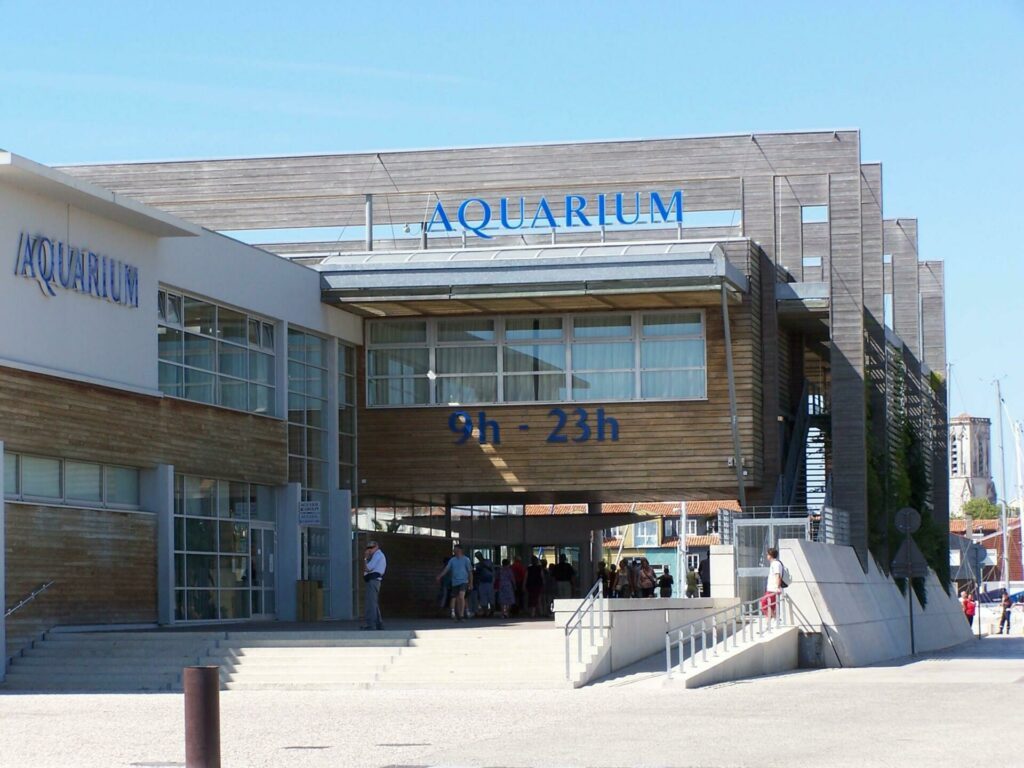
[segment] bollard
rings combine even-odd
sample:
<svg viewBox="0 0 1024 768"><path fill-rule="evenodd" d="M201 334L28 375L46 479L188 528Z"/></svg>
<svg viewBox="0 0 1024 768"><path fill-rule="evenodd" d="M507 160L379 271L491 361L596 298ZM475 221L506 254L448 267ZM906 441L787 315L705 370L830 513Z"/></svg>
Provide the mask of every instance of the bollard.
<svg viewBox="0 0 1024 768"><path fill-rule="evenodd" d="M183 674L185 713L185 736L186 768L220 768L220 728L219 697L220 679L218 666L184 667Z"/></svg>

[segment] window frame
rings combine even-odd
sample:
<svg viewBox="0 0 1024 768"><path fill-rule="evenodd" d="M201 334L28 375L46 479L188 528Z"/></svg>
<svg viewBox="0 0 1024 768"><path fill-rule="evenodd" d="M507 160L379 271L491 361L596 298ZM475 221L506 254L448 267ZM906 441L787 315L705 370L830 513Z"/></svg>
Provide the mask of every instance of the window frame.
<svg viewBox="0 0 1024 768"><path fill-rule="evenodd" d="M633 525L633 548L655 548L660 545L659 538L659 527L657 519L639 521ZM644 527L650 526L649 530ZM643 532L642 539L641 537L642 530Z"/></svg>
<svg viewBox="0 0 1024 768"><path fill-rule="evenodd" d="M181 334L178 359L163 358L158 344L158 371L166 367L177 372L177 382L172 386L181 390L176 394L168 391L158 384L164 396L228 409L233 411L281 419L277 412L277 389L278 359L275 340L277 321L271 318L164 285L159 285L157 293L158 316L157 331L159 336L161 326ZM205 333L202 329L191 331L186 328L185 307L188 301L201 302L213 307L212 334ZM189 335L211 342L212 368L206 369L186 362L186 342ZM221 310L242 316L242 342L226 338L220 331L220 314ZM210 377L211 399L207 400L186 396L187 374L190 370L200 377ZM222 345L243 356L245 370L245 377L221 371ZM244 409L225 402L222 397L222 384L242 386L246 403ZM255 375L249 362L254 354L268 356L273 364L269 381ZM267 411L256 410L257 398L253 398L254 387L256 392L266 390L269 407ZM178 319L173 321L168 310L174 300L178 302ZM254 323L259 342L253 342Z"/></svg>
<svg viewBox="0 0 1024 768"><path fill-rule="evenodd" d="M368 321L363 353L365 394L362 402L367 409L433 408L446 407L516 405L555 405L597 403L668 402L702 402L708 400L707 314L703 307L648 310L626 310L589 313L574 312L513 315L474 315L469 317L494 321L495 341L465 342L438 342L437 326L440 321L455 319L446 317L375 318ZM453 404L439 401L438 379L476 374L441 374L436 371L437 349L461 346L495 346L497 350L497 372L478 374L484 376L497 375L496 399ZM562 345L564 355L564 385L558 389L565 392L564 399L508 400L505 396L507 378L551 375L532 371L505 371L505 353L511 346ZM632 367L576 371L573 365L573 345L629 342L633 346ZM643 367L642 351L644 341L700 341L702 354L699 366L669 367ZM374 351L387 349L427 349L428 365L426 373L407 376L371 375L370 360ZM633 392L631 397L573 398L573 380L577 373L631 373ZM643 376L648 373L668 373L698 371L702 375L703 392L700 396L672 397L643 396ZM371 393L376 382L396 379L414 381L425 378L427 385L427 401L407 403L373 403ZM626 315L630 318L630 335L575 339L575 322L578 317ZM506 331L507 320L521 318L559 318L562 324L561 336L556 338L522 339L509 340ZM372 327L390 320L407 322L412 319L425 324L425 341L420 343L402 342L376 343L372 341ZM699 318L699 332L679 334L647 334L644 330L644 317L688 313Z"/></svg>
<svg viewBox="0 0 1024 768"><path fill-rule="evenodd" d="M6 502L68 507L76 509L135 511L142 511L141 496L141 468L123 464L106 463L75 458L58 457L32 453L4 451L5 468L7 462L14 458L15 464L15 492L4 486L4 498ZM24 493L24 458L27 457L59 462L60 495L56 496L44 496ZM75 464L94 465L100 469L100 500L69 497L68 486L68 462ZM110 500L108 473L109 468L128 470L135 473L139 494L135 503L123 503Z"/></svg>

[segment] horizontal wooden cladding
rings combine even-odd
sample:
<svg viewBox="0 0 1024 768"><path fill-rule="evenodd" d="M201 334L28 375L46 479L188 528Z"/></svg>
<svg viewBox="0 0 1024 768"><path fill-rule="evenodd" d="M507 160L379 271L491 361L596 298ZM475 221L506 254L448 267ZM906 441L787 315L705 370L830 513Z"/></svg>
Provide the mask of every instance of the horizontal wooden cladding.
<svg viewBox="0 0 1024 768"><path fill-rule="evenodd" d="M164 463L173 464L178 472L272 484L284 483L287 478L287 456L286 427L282 421L174 399L144 396L0 366L0 437L7 451L32 453L98 462L146 467Z"/></svg>
<svg viewBox="0 0 1024 768"><path fill-rule="evenodd" d="M8 653L18 649L40 633L56 625L156 622L156 519L153 515L7 503L6 508L6 590L8 602L13 603L48 581L56 582L51 588L7 621Z"/></svg>
<svg viewBox="0 0 1024 768"><path fill-rule="evenodd" d="M729 179L733 185L742 177L826 173L859 167L859 135L852 131L808 133L767 134L659 140L516 146L379 153L64 167L63 171L215 229L267 228L345 223L342 198L374 193L392 198L391 211L381 211L380 220L419 221L436 194L447 201L449 195L512 194L543 188L570 191L601 187L654 187L686 181ZM727 196L716 193L698 205L737 207L727 202L734 193L730 190Z"/></svg>
<svg viewBox="0 0 1024 768"><path fill-rule="evenodd" d="M366 495L421 497L428 494L579 494L591 500L614 501L665 496L735 495L736 473L728 464L733 453L721 310L706 309L707 363L707 399L702 401L586 402L551 405L511 405L361 410L359 451L361 492ZM748 470L747 483L754 488L761 484L763 435L759 330L755 335L747 303L731 312L741 444ZM459 446L448 422L454 410L466 410L477 423L480 411L500 426L501 443L494 446L492 429L487 434L489 444L481 445L476 434ZM558 419L548 413L558 406L569 416L561 433L568 438L563 444L546 442ZM591 435L585 443L572 441L582 433L576 426L575 408L585 408ZM603 409L606 421L605 440L599 441L598 408ZM617 421L619 440L612 441L608 417Z"/></svg>

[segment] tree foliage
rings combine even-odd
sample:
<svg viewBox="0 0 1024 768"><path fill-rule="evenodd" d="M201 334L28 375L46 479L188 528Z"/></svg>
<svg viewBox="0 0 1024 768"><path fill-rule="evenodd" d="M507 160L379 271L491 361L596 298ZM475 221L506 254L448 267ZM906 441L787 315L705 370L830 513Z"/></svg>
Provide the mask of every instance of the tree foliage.
<svg viewBox="0 0 1024 768"><path fill-rule="evenodd" d="M994 519L1000 517L1001 513L1001 507L993 503L986 498L977 498L967 501L962 507L964 516L974 519Z"/></svg>

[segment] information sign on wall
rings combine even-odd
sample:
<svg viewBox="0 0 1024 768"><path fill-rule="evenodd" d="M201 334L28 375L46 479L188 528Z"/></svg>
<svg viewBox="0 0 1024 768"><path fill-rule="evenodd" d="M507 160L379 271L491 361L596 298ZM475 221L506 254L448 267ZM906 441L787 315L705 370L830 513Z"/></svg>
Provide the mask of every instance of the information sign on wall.
<svg viewBox="0 0 1024 768"><path fill-rule="evenodd" d="M300 525L317 526L322 526L321 502L316 500L309 501L300 501L298 508L298 521Z"/></svg>

